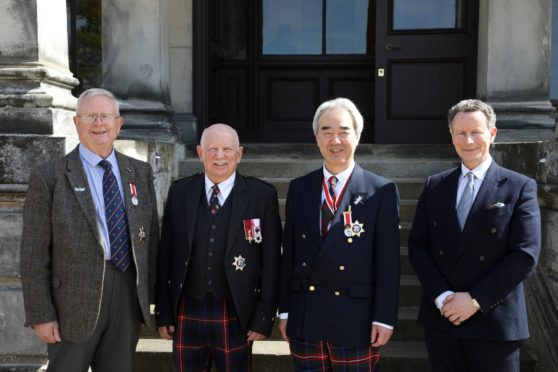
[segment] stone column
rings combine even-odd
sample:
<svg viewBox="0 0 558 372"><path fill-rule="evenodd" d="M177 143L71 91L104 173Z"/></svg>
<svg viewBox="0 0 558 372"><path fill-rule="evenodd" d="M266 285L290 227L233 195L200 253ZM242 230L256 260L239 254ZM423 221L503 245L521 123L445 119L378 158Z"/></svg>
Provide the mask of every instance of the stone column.
<svg viewBox="0 0 558 372"><path fill-rule="evenodd" d="M555 121L553 116L555 109L551 104L549 96L550 84L550 49L552 0L515 1L501 0L480 0L477 95L494 106L498 117L499 132L497 140L537 140L554 138Z"/></svg>
<svg viewBox="0 0 558 372"><path fill-rule="evenodd" d="M23 327L24 317L19 270L19 246L22 223L22 210L29 172L37 163L61 156L76 144L76 137L71 118L76 103L70 91L78 83L68 69L68 45L66 10L66 0L0 0L0 107L0 364L34 364L43 357L46 347L35 338L33 330Z"/></svg>
<svg viewBox="0 0 558 372"><path fill-rule="evenodd" d="M103 42L102 85L116 95L121 103L121 109L125 122L120 138L172 142L176 141L176 134L172 122L173 111L170 106L169 87L169 61L167 0L154 1L150 0L102 0L103 19L102 24Z"/></svg>

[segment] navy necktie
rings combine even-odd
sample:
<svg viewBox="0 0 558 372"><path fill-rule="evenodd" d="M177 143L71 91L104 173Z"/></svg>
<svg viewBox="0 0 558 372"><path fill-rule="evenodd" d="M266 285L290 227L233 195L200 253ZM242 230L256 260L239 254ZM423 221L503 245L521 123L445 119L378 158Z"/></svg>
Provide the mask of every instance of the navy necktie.
<svg viewBox="0 0 558 372"><path fill-rule="evenodd" d="M210 198L209 205L210 211L212 215L216 214L221 207L221 205L219 201L218 196L220 193L219 187L217 185L213 185L215 186L212 186L212 194Z"/></svg>
<svg viewBox="0 0 558 372"><path fill-rule="evenodd" d="M463 230L466 220L472 205L473 204L474 186L475 175L471 172L466 174L467 178L467 182L460 200L457 207L457 214L458 220L461 230Z"/></svg>
<svg viewBox="0 0 558 372"><path fill-rule="evenodd" d="M131 259L130 245L128 227L127 216L116 178L111 169L111 163L106 160L103 160L98 163L104 169L103 182L103 194L105 206L106 222L109 233L111 252L111 262L121 270L125 271L129 266Z"/></svg>

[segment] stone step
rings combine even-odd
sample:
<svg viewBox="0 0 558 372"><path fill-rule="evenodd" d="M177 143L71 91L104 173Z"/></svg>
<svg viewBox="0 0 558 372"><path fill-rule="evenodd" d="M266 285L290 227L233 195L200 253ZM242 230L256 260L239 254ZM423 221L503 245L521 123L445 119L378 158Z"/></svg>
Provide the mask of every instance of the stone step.
<svg viewBox="0 0 558 372"><path fill-rule="evenodd" d="M431 145L403 144L359 144L355 154L355 159L376 158L393 158L418 159L438 158L455 159L457 156L452 145L439 144ZM280 143L266 144L248 143L250 144L242 144L243 149L243 159L265 158L274 159L322 159L319 149L315 144ZM197 159L197 154L194 146L187 145L186 157Z"/></svg>
<svg viewBox="0 0 558 372"><path fill-rule="evenodd" d="M400 177L415 178L425 178L433 174L458 165L457 161L453 159L417 159L411 158L409 159L367 159L358 161L362 167L389 179ZM243 159L238 166L238 169L241 174L262 178L291 178L298 177L317 169L323 165L322 160L314 160L300 159L290 160L278 159L274 160L264 159ZM179 173L181 177L192 175L201 172L203 168L201 162L197 159L188 159L179 163Z"/></svg>
<svg viewBox="0 0 558 372"><path fill-rule="evenodd" d="M401 275L415 275L415 271L409 259L408 252L408 247L404 246L400 247L401 270Z"/></svg>

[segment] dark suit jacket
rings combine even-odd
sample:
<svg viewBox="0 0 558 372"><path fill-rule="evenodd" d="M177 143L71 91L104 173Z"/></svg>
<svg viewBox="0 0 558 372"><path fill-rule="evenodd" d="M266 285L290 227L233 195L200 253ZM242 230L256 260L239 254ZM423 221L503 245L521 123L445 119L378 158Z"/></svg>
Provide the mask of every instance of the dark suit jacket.
<svg viewBox="0 0 558 372"><path fill-rule="evenodd" d="M96 216L96 212L89 185L77 147L72 152L60 159L43 164L33 171L30 176L23 217L23 228L21 246L21 271L26 320L25 325L30 326L55 320L59 322L62 339L74 342L86 341L93 333L98 318L103 285L105 262ZM137 277L137 294L145 322L149 325L148 255L155 252L158 239L158 220L152 170L148 164L116 152L124 190L124 198ZM131 202L129 182L133 182L136 186L139 203L136 207ZM139 233L141 226L145 233L145 241L140 241Z"/></svg>
<svg viewBox="0 0 558 372"><path fill-rule="evenodd" d="M373 321L395 326L397 319L400 268L398 192L395 184L356 165L350 179L327 236L323 242L320 232L320 212L322 189L323 170L319 169L291 182L288 190L281 277L280 313L289 312L287 330L289 337L300 337L328 341L338 345L351 346L369 345L371 327ZM342 212L348 209L350 204L352 211L352 221L363 223L364 233L349 243L343 232L344 228Z"/></svg>
<svg viewBox="0 0 558 372"><path fill-rule="evenodd" d="M409 241L409 255L423 288L419 319L427 327L451 331L457 338L473 338L489 340L517 340L529 337L522 282L535 267L540 251L540 217L535 180L501 167L493 161L476 196L462 233L458 225L455 209L458 180L461 174L460 167L429 177L419 200ZM483 309L456 328L441 315L434 303L435 298L448 289L457 292L468 291Z"/></svg>
<svg viewBox="0 0 558 372"><path fill-rule="evenodd" d="M277 192L273 186L257 179L243 176L237 173L234 186L229 196L232 200L230 219L226 249L223 265L234 303L242 328L266 335L270 334L277 308L279 265L282 229L279 214ZM156 293L156 321L158 326L176 325L179 301L187 274L188 266L196 230L196 221L198 208L208 208L207 203L200 205L205 189L204 175L200 174L176 182L170 187L164 214L158 257ZM260 218L263 238L261 243L249 243L245 238L243 220ZM246 265L242 271L236 270L233 264L235 257L240 255L246 259Z"/></svg>

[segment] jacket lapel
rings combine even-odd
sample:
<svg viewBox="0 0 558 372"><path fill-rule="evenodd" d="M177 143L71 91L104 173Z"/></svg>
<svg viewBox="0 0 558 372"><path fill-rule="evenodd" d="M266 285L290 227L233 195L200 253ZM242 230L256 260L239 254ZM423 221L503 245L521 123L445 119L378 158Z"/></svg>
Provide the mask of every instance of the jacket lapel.
<svg viewBox="0 0 558 372"><path fill-rule="evenodd" d="M481 224L490 204L492 204L494 200L499 200L498 196L500 187L506 179L500 179L499 166L493 161L487 172L469 213L464 227L463 234L459 247L458 256L463 252L464 248L468 246L470 241Z"/></svg>
<svg viewBox="0 0 558 372"><path fill-rule="evenodd" d="M185 198L184 219L186 222L186 229L188 241L188 247L193 247L193 238L195 234L195 227L199 208L208 208L208 204L199 202L205 199L205 178L203 173L195 178L192 183L189 184L188 190L183 190L186 194ZM193 213L190 211L196 211Z"/></svg>
<svg viewBox="0 0 558 372"><path fill-rule="evenodd" d="M244 216L250 200L250 197L248 193L245 179L237 172L235 180L235 183L231 192L232 200L231 211L229 221L228 235L226 245L226 252L228 253L232 248L234 246L235 240L243 224Z"/></svg>
<svg viewBox="0 0 558 372"><path fill-rule="evenodd" d="M309 175L308 181L305 185L305 192L302 198L302 209L305 216L304 220L307 221L308 227L307 231L309 232L310 236L309 238L315 241L321 241L320 220L322 197L322 192L323 170L320 168Z"/></svg>
<svg viewBox="0 0 558 372"><path fill-rule="evenodd" d="M361 167L357 164L352 172L338 208L335 214L327 236L323 243L323 246L319 253L322 254L332 246L334 246L337 240L346 238L344 235L343 212L347 210L350 204L352 208L356 206L351 204L357 200L359 196L363 199L365 199L367 195L366 185L365 185L363 172Z"/></svg>
<svg viewBox="0 0 558 372"><path fill-rule="evenodd" d="M79 153L79 147L77 147L67 155L67 162L66 175L73 193L85 218L99 243L101 243L100 235L96 217L96 209L93 201L92 194L89 183L87 179Z"/></svg>
<svg viewBox="0 0 558 372"><path fill-rule="evenodd" d="M461 167L457 167L454 171L449 174L444 181L444 185L440 189L439 199L442 205L440 206L448 222L449 221L454 234L461 235L461 229L457 218L456 205L458 183L461 176Z"/></svg>

